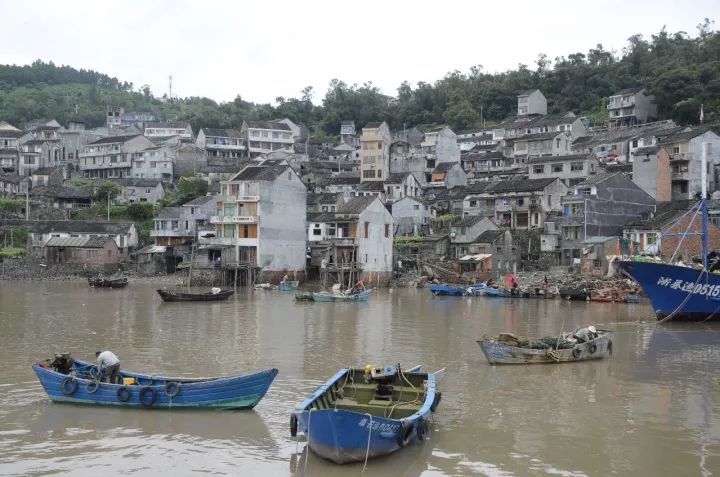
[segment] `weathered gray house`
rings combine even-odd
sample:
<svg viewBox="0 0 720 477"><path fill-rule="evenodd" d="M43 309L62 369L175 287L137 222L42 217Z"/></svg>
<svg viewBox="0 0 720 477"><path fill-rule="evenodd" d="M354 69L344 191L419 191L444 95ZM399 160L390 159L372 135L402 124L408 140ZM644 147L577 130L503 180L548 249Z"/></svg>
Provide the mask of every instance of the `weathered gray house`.
<svg viewBox="0 0 720 477"><path fill-rule="evenodd" d="M641 87L634 87L621 90L608 97L607 108L610 121L623 125L651 122L658 117L657 108L652 95L645 95L645 88Z"/></svg>
<svg viewBox="0 0 720 477"><path fill-rule="evenodd" d="M165 186L162 181L155 179L148 179L127 178L123 179L117 179L111 180L121 186L121 194L114 199L114 203L123 204L138 202L143 202L156 203L165 196Z"/></svg>
<svg viewBox="0 0 720 477"><path fill-rule="evenodd" d="M40 221L32 222L29 228L27 245L29 254L36 256L45 256L45 245L52 239L70 237L84 239L96 237L108 237L114 241L120 252L121 256L125 257L138 246L138 235L136 226L132 223L93 222L73 220L65 221Z"/></svg>
<svg viewBox="0 0 720 477"><path fill-rule="evenodd" d="M429 224L432 217L432 211L428 203L424 200L418 197L407 196L392 203L392 214L395 231L395 235L418 235L422 232L427 233Z"/></svg>
<svg viewBox="0 0 720 477"><path fill-rule="evenodd" d="M471 244L475 243L478 237L484 232L488 230L499 230L499 228L493 221L486 217L472 216L468 216L451 225L450 230L450 256L457 259L472 252Z"/></svg>
<svg viewBox="0 0 720 477"><path fill-rule="evenodd" d="M391 173L384 184L385 195L388 202L392 202L397 201L405 197L414 197L422 195L422 186L414 174L407 172L403 173Z"/></svg>
<svg viewBox="0 0 720 477"><path fill-rule="evenodd" d="M568 186L572 186L583 181L588 177L600 172L600 164L597 158L592 154L570 154L570 155L535 157L528 159L528 178L532 180L534 179L557 178Z"/></svg>
<svg viewBox="0 0 720 477"><path fill-rule="evenodd" d="M445 162L438 164L432 172L430 186L433 187L445 187L449 189L457 187L463 187L467 185L467 175L459 162Z"/></svg>

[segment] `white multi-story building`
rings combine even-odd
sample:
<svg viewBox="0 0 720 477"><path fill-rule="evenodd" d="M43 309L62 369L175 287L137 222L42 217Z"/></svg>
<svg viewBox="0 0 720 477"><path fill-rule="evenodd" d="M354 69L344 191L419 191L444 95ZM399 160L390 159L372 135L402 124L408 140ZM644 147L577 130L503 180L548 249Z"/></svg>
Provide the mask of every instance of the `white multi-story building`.
<svg viewBox="0 0 720 477"><path fill-rule="evenodd" d="M80 153L79 168L83 176L87 178L127 178L132 177L133 155L150 148L154 148L155 144L149 139L141 135L127 135L125 136L113 136L100 139L86 145L82 153Z"/></svg>
<svg viewBox="0 0 720 477"><path fill-rule="evenodd" d="M360 156L361 182L372 181L383 181L389 176L391 135L388 125L384 122L380 123L372 122L365 125L362 130Z"/></svg>
<svg viewBox="0 0 720 477"><path fill-rule="evenodd" d="M621 90L608 97L607 108L610 121L621 125L636 124L650 122L657 118L658 112L653 95L645 96L645 88L639 87Z"/></svg>
<svg viewBox="0 0 720 477"><path fill-rule="evenodd" d="M178 136L184 140L191 141L193 138L193 133L191 125L189 123L181 122L168 122L166 123L149 124L145 127L144 134L146 137L153 138L174 136Z"/></svg>
<svg viewBox="0 0 720 477"><path fill-rule="evenodd" d="M247 151L246 142L238 130L230 129L202 128L199 132L196 141L196 146L207 153L207 157L214 157L237 158L247 157Z"/></svg>
<svg viewBox="0 0 720 477"><path fill-rule="evenodd" d="M518 95L518 104L517 115L519 116L534 115L547 115L547 101L544 95L537 89L525 91Z"/></svg>
<svg viewBox="0 0 720 477"><path fill-rule="evenodd" d="M241 128L240 132L242 136L246 141L248 145L248 150L251 157L276 151L293 152L294 141L293 132L290 126L284 123L276 121L244 121Z"/></svg>

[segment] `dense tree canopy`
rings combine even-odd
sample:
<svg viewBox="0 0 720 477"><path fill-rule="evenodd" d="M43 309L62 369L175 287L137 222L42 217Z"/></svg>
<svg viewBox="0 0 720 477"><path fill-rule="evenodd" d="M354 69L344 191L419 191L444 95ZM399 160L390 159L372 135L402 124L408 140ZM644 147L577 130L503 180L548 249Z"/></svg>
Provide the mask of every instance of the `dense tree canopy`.
<svg viewBox="0 0 720 477"><path fill-rule="evenodd" d="M433 83L420 82L414 86L406 82L400 84L394 97L385 96L371 82L351 85L333 78L319 106L312 103L315 93L311 87L304 88L298 98L277 97L275 104L257 104L246 101L239 95L233 101L219 104L209 98L195 97L171 99L155 97L146 85L134 90L134 85L100 73L37 61L28 66L0 65L0 119L19 125L30 119L41 117L55 118L63 124L74 117L94 126L103 124L105 104L121 105L128 111L149 111L166 120L187 120L195 127L239 127L243 120L286 117L306 125L318 136L337 135L341 120L352 119L359 128L368 121L386 120L394 128L447 124L457 130L500 121L514 112L518 92L538 87L548 99L550 113L572 112L588 116L597 124L607 119L604 109L606 98L616 90L643 85L654 95L662 118L674 120L682 124L696 124L699 119L700 104L704 106L705 122L717 125L720 120L720 33L712 29L712 22L707 19L699 25L695 37L683 32L669 33L664 29L647 39L639 35L631 36L622 52L607 51L599 44L585 53L577 52L551 60L541 53L532 68L521 64L515 69L497 73L485 72L481 65L473 67L466 73L454 71Z"/></svg>

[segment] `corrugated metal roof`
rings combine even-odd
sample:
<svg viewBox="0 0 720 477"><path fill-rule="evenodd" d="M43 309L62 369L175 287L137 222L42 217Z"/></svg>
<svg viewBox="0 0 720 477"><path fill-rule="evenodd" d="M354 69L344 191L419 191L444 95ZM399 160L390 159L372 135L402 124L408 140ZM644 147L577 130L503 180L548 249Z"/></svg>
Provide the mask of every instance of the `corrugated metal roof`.
<svg viewBox="0 0 720 477"><path fill-rule="evenodd" d="M89 238L77 237L52 237L46 244L47 247L83 247L87 242Z"/></svg>

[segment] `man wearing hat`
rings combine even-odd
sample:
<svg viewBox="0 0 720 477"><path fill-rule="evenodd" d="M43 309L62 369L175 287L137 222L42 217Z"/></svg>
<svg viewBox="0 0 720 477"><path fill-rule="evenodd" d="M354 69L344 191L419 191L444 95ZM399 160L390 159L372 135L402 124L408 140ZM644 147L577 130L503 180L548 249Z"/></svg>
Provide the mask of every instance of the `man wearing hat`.
<svg viewBox="0 0 720 477"><path fill-rule="evenodd" d="M108 350L104 351L96 351L97 365L99 371L105 370L105 377L109 383L117 384L118 382L120 367L120 359L112 352Z"/></svg>
<svg viewBox="0 0 720 477"><path fill-rule="evenodd" d="M597 331L595 327L591 325L587 327L579 329L574 332L574 336L576 337L579 342L587 342L591 341L597 337Z"/></svg>

